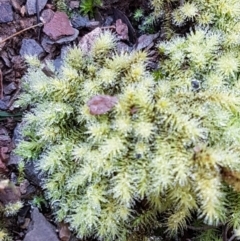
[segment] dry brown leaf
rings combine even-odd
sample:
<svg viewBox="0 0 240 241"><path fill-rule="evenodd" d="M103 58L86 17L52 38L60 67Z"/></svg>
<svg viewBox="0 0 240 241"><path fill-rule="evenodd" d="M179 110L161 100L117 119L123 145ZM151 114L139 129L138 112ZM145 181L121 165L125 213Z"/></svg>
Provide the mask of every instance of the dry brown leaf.
<svg viewBox="0 0 240 241"><path fill-rule="evenodd" d="M71 237L71 233L69 229L69 225L66 224L62 222L60 223L59 224L59 237L61 240L62 241L69 241Z"/></svg>
<svg viewBox="0 0 240 241"><path fill-rule="evenodd" d="M145 34L139 37L137 41L135 49L138 51L139 50L141 50L150 46L150 45L152 46L153 45L153 41L159 36L159 33L155 34L153 34L147 35Z"/></svg>
<svg viewBox="0 0 240 241"><path fill-rule="evenodd" d="M127 24L123 23L121 19L117 19L116 22L116 31L117 33L120 37L120 39L125 40L129 40L128 32L128 28Z"/></svg>
<svg viewBox="0 0 240 241"><path fill-rule="evenodd" d="M0 99L3 99L3 77L1 69L0 70Z"/></svg>
<svg viewBox="0 0 240 241"><path fill-rule="evenodd" d="M9 202L14 203L18 201L20 201L21 194L20 193L19 188L18 188L12 183L8 180L3 180L1 181L0 182L0 202L4 205L8 204Z"/></svg>

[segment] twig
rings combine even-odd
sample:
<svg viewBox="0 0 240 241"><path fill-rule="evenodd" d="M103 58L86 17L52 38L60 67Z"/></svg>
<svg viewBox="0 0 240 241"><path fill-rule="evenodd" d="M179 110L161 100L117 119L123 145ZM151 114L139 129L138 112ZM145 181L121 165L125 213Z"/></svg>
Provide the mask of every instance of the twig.
<svg viewBox="0 0 240 241"><path fill-rule="evenodd" d="M116 27L112 25L110 26L104 26L100 28L102 29L116 29Z"/></svg>
<svg viewBox="0 0 240 241"><path fill-rule="evenodd" d="M226 225L223 225L223 232L222 230L223 234L223 241L228 241L227 235L228 233L229 228L228 224L224 224Z"/></svg>
<svg viewBox="0 0 240 241"><path fill-rule="evenodd" d="M0 99L3 99L3 77L1 69L0 70Z"/></svg>
<svg viewBox="0 0 240 241"><path fill-rule="evenodd" d="M217 227L213 226L210 226L196 227L188 225L187 228L195 231L201 231L210 229L215 228Z"/></svg>
<svg viewBox="0 0 240 241"><path fill-rule="evenodd" d="M7 106L8 109L11 107L14 101L18 95L20 91L20 88L18 88L11 99L10 100Z"/></svg>
<svg viewBox="0 0 240 241"><path fill-rule="evenodd" d="M10 39L22 33L23 32L24 32L28 30L36 27L41 26L44 24L42 23L38 23L38 24L31 26L20 31L6 38L1 41L0 40L0 44L1 44Z"/></svg>
<svg viewBox="0 0 240 241"><path fill-rule="evenodd" d="M41 23L40 22L40 15L39 6L39 2L40 1L36 0L36 6L37 20L37 24ZM40 42L41 33L40 29L41 31L40 26L37 31L38 31L38 39Z"/></svg>
<svg viewBox="0 0 240 241"><path fill-rule="evenodd" d="M236 238L236 234L233 234L228 241L232 241Z"/></svg>

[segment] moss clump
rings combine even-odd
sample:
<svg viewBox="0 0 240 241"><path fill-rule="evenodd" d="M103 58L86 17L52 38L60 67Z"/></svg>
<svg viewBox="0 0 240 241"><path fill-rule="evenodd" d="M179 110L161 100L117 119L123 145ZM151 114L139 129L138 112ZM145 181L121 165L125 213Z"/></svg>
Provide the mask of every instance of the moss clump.
<svg viewBox="0 0 240 241"><path fill-rule="evenodd" d="M69 49L62 67L54 77L47 77L41 70L41 63L34 58L28 57L29 69L24 79L24 90L17 103L23 106L31 103L31 110L26 112L23 120L25 140L19 144L16 151L26 159L34 159L39 168L48 175L43 184L47 196L51 201L58 221L66 220L77 233L79 237L95 237L101 240L111 241L116 240L129 240L137 234L164 225L169 233L173 235L186 227L193 214L198 216L199 220L207 224L216 226L225 222L233 223L236 229L240 226L239 215L240 195L224 182L227 172L240 172L239 160L240 128L239 120L240 106L239 80L234 78L239 71L235 68L225 73L218 67L219 72L228 82L220 81L217 86L212 84L212 79L207 77L203 80L193 75L195 64L191 68L190 54L183 58L189 58L188 71L182 71L174 66L171 71L171 61L175 58L174 47L183 45L183 55L193 35L189 35L189 39L177 39L160 47L166 56L161 71L162 77L155 82L150 72L146 70L147 57L145 52L115 53L116 40L110 32L104 32L95 42L89 53L85 54L80 48ZM216 55L219 37L211 45L202 38L201 44L206 45L209 50L206 60L211 60ZM206 63L198 67L203 75L209 67ZM96 111L107 106L107 111ZM114 97L114 104L107 101ZM218 59L228 55L224 52ZM232 61L238 61L237 55ZM164 220L161 225L158 220Z"/></svg>
<svg viewBox="0 0 240 241"><path fill-rule="evenodd" d="M232 46L238 44L239 44L240 38L239 30L240 30L239 18L240 14L240 2L237 0L190 0L183 1L169 0L151 0L151 4L154 9L155 16L160 17L163 23L163 27L165 35L167 39L171 39L177 32L183 34L190 29L195 29L195 27L199 27L206 28L211 30L220 31L226 34L228 44Z"/></svg>

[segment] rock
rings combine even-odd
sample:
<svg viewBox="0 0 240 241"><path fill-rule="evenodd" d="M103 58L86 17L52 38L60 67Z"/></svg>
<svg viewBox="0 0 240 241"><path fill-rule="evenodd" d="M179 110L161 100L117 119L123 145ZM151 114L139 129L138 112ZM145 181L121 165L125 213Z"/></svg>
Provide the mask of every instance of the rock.
<svg viewBox="0 0 240 241"><path fill-rule="evenodd" d="M110 16L108 16L105 21L103 25L104 26L109 26L113 25L114 19Z"/></svg>
<svg viewBox="0 0 240 241"><path fill-rule="evenodd" d="M26 7L27 5L27 11L29 15L32 15L36 13L37 12L36 9L36 1L38 0L27 0ZM47 0L40 0L38 1L39 7L39 11L41 11L43 9L47 2Z"/></svg>
<svg viewBox="0 0 240 241"><path fill-rule="evenodd" d="M11 94L15 89L16 91L17 87L16 83L12 82L4 88L4 92L6 95Z"/></svg>
<svg viewBox="0 0 240 241"><path fill-rule="evenodd" d="M99 27L95 29L89 33L83 36L79 42L78 45L82 50L86 55L91 49L97 37L101 36L99 35L104 31Z"/></svg>
<svg viewBox="0 0 240 241"><path fill-rule="evenodd" d="M61 51L60 57L59 55L54 61L54 66L56 71L59 71L63 63L63 59L64 59L66 55L69 50L69 46L62 46Z"/></svg>
<svg viewBox="0 0 240 241"><path fill-rule="evenodd" d="M116 45L117 53L121 54L119 53L123 52L131 52L132 51L132 47L129 46L125 43L120 41L118 42L117 43L117 47Z"/></svg>
<svg viewBox="0 0 240 241"><path fill-rule="evenodd" d="M75 15L71 20L71 22L73 27L78 29L87 28L91 30L95 29L96 28L101 26L99 25L101 25L99 21L90 21L89 18L81 16L82 15Z"/></svg>
<svg viewBox="0 0 240 241"><path fill-rule="evenodd" d="M50 39L47 41L47 44L56 44L54 43L61 44L68 43L73 41L78 37L79 31L76 29L72 29L74 30L74 34L70 36L63 37L55 41L54 41Z"/></svg>
<svg viewBox="0 0 240 241"><path fill-rule="evenodd" d="M44 50L48 53L52 53L56 48L56 44L63 44L68 43L73 41L78 37L79 33L80 32L76 29L74 29L74 34L71 36L63 37L55 41L51 40L49 37L45 36L42 39L41 45L43 46Z"/></svg>
<svg viewBox="0 0 240 241"><path fill-rule="evenodd" d="M61 57L57 57L54 61L54 66L56 70L59 70L61 67L63 63L63 61Z"/></svg>
<svg viewBox="0 0 240 241"><path fill-rule="evenodd" d="M0 110L7 110L8 109L7 105L4 101L0 100Z"/></svg>
<svg viewBox="0 0 240 241"><path fill-rule="evenodd" d="M1 134L0 137L0 148L3 147L5 147L9 145L11 141L11 137L10 139L9 135Z"/></svg>
<svg viewBox="0 0 240 241"><path fill-rule="evenodd" d="M47 23L50 22L54 15L54 11L51 10L51 9L47 9L43 11L41 15L41 19L43 23Z"/></svg>
<svg viewBox="0 0 240 241"><path fill-rule="evenodd" d="M87 29L92 30L96 28L101 26L100 22L98 21L91 21L87 23L86 28L89 28Z"/></svg>
<svg viewBox="0 0 240 241"><path fill-rule="evenodd" d="M0 23L5 23L13 21L13 15L12 4L11 6L10 2L6 1L0 1Z"/></svg>
<svg viewBox="0 0 240 241"><path fill-rule="evenodd" d="M53 53L56 49L56 45L53 44L53 41L50 40L49 37L45 36L43 36L41 43L41 45L47 53Z"/></svg>
<svg viewBox="0 0 240 241"><path fill-rule="evenodd" d="M49 22L44 25L43 32L47 35L53 40L57 40L61 38L66 36L70 36L75 34L75 32L71 25L67 15L63 12L56 12L53 17Z"/></svg>
<svg viewBox="0 0 240 241"><path fill-rule="evenodd" d="M22 139L23 141L23 138L21 134L22 124L20 124L18 123L15 129L14 129L12 141L13 141L13 145L16 146ZM22 158L15 154L13 150L10 154L10 158L7 165L9 166L10 165L18 165L18 164L22 159Z"/></svg>
<svg viewBox="0 0 240 241"><path fill-rule="evenodd" d="M41 186L41 181L44 180L44 174L43 174L39 171L37 169L35 165L35 164L34 160L30 160L32 161L29 161L25 163L25 167L24 170L26 179L28 179L30 183L31 183L36 186Z"/></svg>
<svg viewBox="0 0 240 241"><path fill-rule="evenodd" d="M71 20L72 25L74 28L81 29L85 27L86 27L87 23L88 25L89 19L86 17L84 17L80 15L75 15Z"/></svg>
<svg viewBox="0 0 240 241"><path fill-rule="evenodd" d="M28 232L25 237L23 241L45 241L49 240L54 241L59 241L54 228L39 211L37 208L34 208L31 214L32 221L31 222L28 229Z"/></svg>
<svg viewBox="0 0 240 241"><path fill-rule="evenodd" d="M39 57L42 53L43 55L44 51L42 47L33 39L23 39L22 44L20 51L20 54L23 58L26 55L32 55L37 56Z"/></svg>

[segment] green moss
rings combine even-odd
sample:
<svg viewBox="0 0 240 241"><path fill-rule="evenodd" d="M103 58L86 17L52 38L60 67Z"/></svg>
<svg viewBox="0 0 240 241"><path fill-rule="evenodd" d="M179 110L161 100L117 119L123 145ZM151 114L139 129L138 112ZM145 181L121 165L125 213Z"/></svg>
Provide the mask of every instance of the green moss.
<svg viewBox="0 0 240 241"><path fill-rule="evenodd" d="M102 1L100 0L82 0L80 4L80 12L84 14L84 15L88 15L88 13L91 18L92 18L94 14L94 9L99 6L102 5Z"/></svg>
<svg viewBox="0 0 240 241"><path fill-rule="evenodd" d="M232 184L227 181L227 175L240 172L240 134L239 116L240 110L239 49L238 42L229 42L227 29L217 30L218 22L214 28L210 29L199 26L184 37L175 37L168 41L160 43L161 63L159 68L160 78L154 80L152 74L146 69L147 59L145 52L116 53L114 36L110 32L106 32L100 36L87 54L79 48L69 49L61 69L54 78L47 77L41 70L41 63L32 58L27 59L30 65L28 73L24 80L25 89L18 103L24 106L30 101L32 108L24 117L24 131L26 140L18 146L17 152L30 159L34 157L38 167L48 175L43 185L55 211L56 217L59 221L65 220L80 237L95 237L102 241L127 240L144 231L147 235L153 229L160 226L160 219L167 232L172 236L185 229L192 218L197 216L201 223L218 227L222 223L232 223L237 234L238 223L234 215L238 215L238 196L237 189L238 179ZM89 101L98 95L117 97L117 103L104 113L97 115L90 112ZM188 4L184 7L189 9L185 19L195 18L194 7ZM213 231L209 231L209 235L217 239Z"/></svg>

